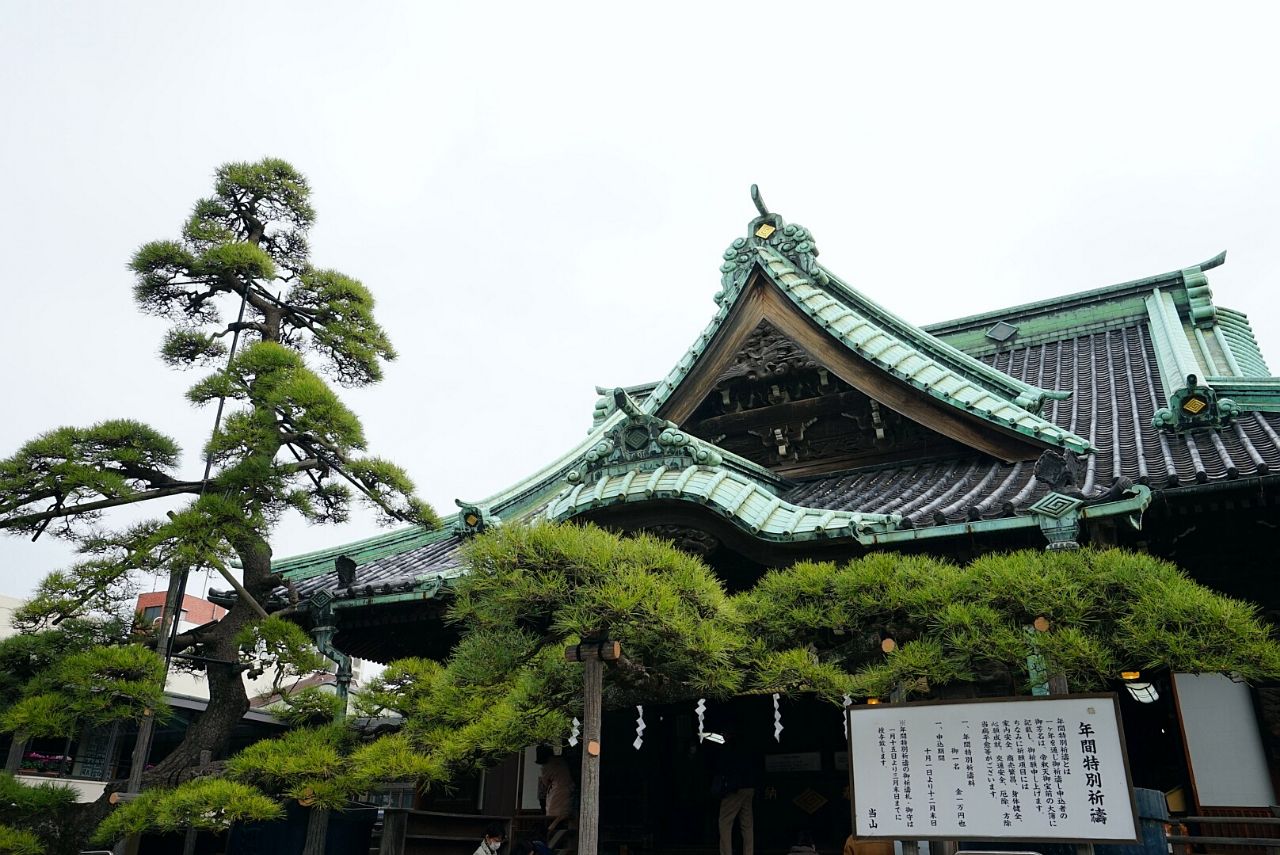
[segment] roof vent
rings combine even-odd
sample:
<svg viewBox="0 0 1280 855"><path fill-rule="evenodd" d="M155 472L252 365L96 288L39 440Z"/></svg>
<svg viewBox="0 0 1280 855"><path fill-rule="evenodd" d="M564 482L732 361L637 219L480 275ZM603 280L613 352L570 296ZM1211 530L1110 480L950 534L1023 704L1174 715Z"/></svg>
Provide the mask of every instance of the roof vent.
<svg viewBox="0 0 1280 855"><path fill-rule="evenodd" d="M999 343L1003 343L1008 341L1015 337L1018 331L1017 327L1003 321L1000 321L986 331L985 336Z"/></svg>

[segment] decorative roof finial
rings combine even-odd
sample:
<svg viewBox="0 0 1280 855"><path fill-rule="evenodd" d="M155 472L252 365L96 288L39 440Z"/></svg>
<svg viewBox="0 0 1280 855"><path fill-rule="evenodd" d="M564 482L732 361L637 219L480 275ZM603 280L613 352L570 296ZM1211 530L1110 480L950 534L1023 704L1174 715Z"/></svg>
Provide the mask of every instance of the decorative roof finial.
<svg viewBox="0 0 1280 855"><path fill-rule="evenodd" d="M756 184L752 184L750 190L752 199L761 216L766 216L770 213L767 208Z"/></svg>

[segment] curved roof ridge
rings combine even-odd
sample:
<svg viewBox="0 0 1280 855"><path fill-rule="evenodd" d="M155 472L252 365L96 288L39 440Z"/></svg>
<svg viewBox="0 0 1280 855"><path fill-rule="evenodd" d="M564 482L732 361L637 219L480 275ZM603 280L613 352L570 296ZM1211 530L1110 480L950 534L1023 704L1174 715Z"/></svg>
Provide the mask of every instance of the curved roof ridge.
<svg viewBox="0 0 1280 855"><path fill-rule="evenodd" d="M893 327L899 335L916 340L927 340L927 346L945 356L952 364L953 370L963 369L960 373L985 384L991 384L1007 392L1014 392L1016 398L1031 401L1039 399L1039 403L1027 408L1036 414L1046 399L1066 399L1071 392L1045 389L1007 374L937 338L923 328L911 324L842 280L823 266L824 271L833 284L849 298L863 307L873 310L883 322Z"/></svg>
<svg viewBox="0 0 1280 855"><path fill-rule="evenodd" d="M1042 312L1060 312L1067 304L1083 304L1108 299L1132 292L1146 293L1158 287L1183 283L1187 272L1193 270L1206 271L1225 264L1226 251L1216 256L1198 265L1068 294L1057 297L997 308L971 315L930 323L920 327L926 332L939 335L952 333L969 327L984 326L1015 316L1027 316Z"/></svg>
<svg viewBox="0 0 1280 855"><path fill-rule="evenodd" d="M542 517L549 521L561 521L590 510L641 499L686 501L707 507L754 536L766 540L791 542L829 537L853 537L874 532L885 533L899 529L901 515L802 507L784 500L747 475L719 466L705 466L692 463L684 468L660 468L647 473L637 468L604 474L589 488L581 484L564 489L546 507Z"/></svg>
<svg viewBox="0 0 1280 855"><path fill-rule="evenodd" d="M784 255L770 247L757 247L763 273L802 311L850 350L898 379L955 408L1036 441L1082 454L1094 450L1090 442L1038 414L1048 393L957 351L893 315L846 286L842 289L854 299L838 300ZM977 377L1004 378L1005 391L980 382ZM889 338L890 344L873 352L867 345L877 338ZM879 331L873 336L861 336L859 330L868 324ZM815 307L808 302L816 294L829 300ZM890 352L899 358L892 360L885 358ZM1014 398L1010 393L1024 389ZM871 316L882 311L885 317Z"/></svg>

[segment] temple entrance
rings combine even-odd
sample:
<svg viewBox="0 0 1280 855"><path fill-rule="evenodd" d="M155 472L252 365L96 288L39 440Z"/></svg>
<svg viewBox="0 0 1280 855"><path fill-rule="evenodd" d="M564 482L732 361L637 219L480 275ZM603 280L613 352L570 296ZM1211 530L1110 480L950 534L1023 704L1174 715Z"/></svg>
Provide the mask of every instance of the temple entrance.
<svg viewBox="0 0 1280 855"><path fill-rule="evenodd" d="M755 851L785 853L799 831L812 833L820 851L838 852L849 831L848 777L842 715L838 707L816 699L780 700L781 741L774 740L774 709L771 695L707 702L705 731L725 735L724 745L699 739L694 703L644 706L645 734L641 748L631 746L636 737L636 708L611 712L604 717L601 798L601 852L623 854L641 852L708 852L717 850L720 797L712 793L713 780L727 762L746 768L755 779L754 813ZM735 827L734 853L742 853L741 840Z"/></svg>

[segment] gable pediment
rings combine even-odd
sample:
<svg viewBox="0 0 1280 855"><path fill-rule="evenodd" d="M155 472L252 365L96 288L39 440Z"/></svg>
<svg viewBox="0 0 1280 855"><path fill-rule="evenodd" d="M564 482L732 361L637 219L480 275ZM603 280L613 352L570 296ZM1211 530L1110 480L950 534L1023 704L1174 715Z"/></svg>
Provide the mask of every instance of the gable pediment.
<svg viewBox="0 0 1280 855"><path fill-rule="evenodd" d="M775 445L771 469L796 470L795 441L808 437L811 458L825 457L831 467L905 459L913 450L928 456L962 447L986 453L1004 461L1031 460L1048 447L1087 453L1089 443L1038 415L1045 398L1064 396L1028 385L960 352L889 313L834 278L815 262L816 251L811 234L766 212L752 224L750 237L738 239L726 254L720 308L710 326L673 372L655 387L645 409L711 441L737 443L733 450L758 462L770 454L747 453L746 437L731 438L730 426ZM768 373L804 373L804 382L826 384L820 395L759 382ZM758 403L772 394L779 421L771 426L765 413L743 416L742 410L767 410ZM890 423L901 440L894 452L884 448ZM857 429L838 430L831 414L857 424ZM827 424L818 429L812 410ZM877 459L874 436L885 456ZM734 415L715 423L707 420Z"/></svg>
<svg viewBox="0 0 1280 855"><path fill-rule="evenodd" d="M710 391L681 425L687 432L785 476L801 476L880 463L941 456L962 451L964 446L904 416L849 384L765 318L749 333L739 351L719 369Z"/></svg>

